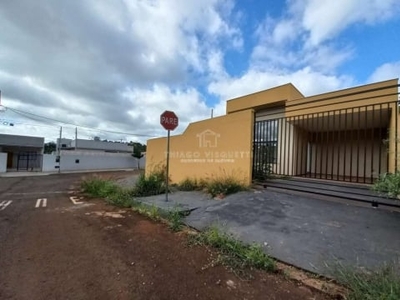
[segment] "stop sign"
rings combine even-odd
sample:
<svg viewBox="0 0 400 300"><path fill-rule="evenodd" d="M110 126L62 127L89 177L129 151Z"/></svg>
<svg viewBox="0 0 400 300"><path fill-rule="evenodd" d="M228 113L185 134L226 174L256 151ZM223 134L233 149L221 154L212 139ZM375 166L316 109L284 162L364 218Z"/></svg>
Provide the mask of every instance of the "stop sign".
<svg viewBox="0 0 400 300"><path fill-rule="evenodd" d="M172 111L166 111L160 115L160 124L167 130L173 130L178 126L179 122L178 118L174 112Z"/></svg>

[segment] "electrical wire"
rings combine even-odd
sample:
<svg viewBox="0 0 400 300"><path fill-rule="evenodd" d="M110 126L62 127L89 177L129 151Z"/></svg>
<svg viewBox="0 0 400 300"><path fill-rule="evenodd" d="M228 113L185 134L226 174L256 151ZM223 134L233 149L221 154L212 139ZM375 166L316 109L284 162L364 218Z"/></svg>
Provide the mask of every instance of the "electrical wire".
<svg viewBox="0 0 400 300"><path fill-rule="evenodd" d="M141 134L139 133L124 132L108 130L100 129L93 128L69 122L62 121L47 117L35 114L17 109L9 107L4 105L0 105L0 106L5 108L17 114L22 116L36 121L43 122L41 119L47 120L47 122L52 122L53 124L57 124L56 126L61 126L59 124L64 124L72 126L94 132L99 132L117 134L130 135L134 136L147 137L155 137L156 135Z"/></svg>

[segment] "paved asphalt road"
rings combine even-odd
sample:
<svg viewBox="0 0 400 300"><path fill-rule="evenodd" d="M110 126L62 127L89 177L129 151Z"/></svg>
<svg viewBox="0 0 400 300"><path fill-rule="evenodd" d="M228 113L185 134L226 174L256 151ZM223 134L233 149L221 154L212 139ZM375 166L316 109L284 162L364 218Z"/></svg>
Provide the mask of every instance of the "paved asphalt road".
<svg viewBox="0 0 400 300"><path fill-rule="evenodd" d="M238 280L234 275L222 266L210 267L210 250L199 246L188 247L185 235L172 233L165 225L152 222L128 210L121 210L105 205L104 201L94 200L76 204L69 199L79 190L79 184L82 174L62 174L58 175L31 177L0 178L0 299L34 300L41 299L232 299L328 299L324 296L287 280L281 276L265 274L256 274L256 279L249 281ZM121 174L108 175L117 179Z"/></svg>
<svg viewBox="0 0 400 300"><path fill-rule="evenodd" d="M394 265L400 272L400 212L380 208L375 209L370 206L362 205L352 202L323 200L292 194L267 190L244 192L231 195L214 205L194 210L186 219L187 224L197 229L202 230L208 226L215 224L246 242L255 242L265 246L266 251L275 258L285 262L310 271L333 277L338 263L361 269L378 269L387 264Z"/></svg>
<svg viewBox="0 0 400 300"><path fill-rule="evenodd" d="M77 267L76 263L82 258L81 250L85 246L84 235L88 233L87 230L78 235L80 229L77 222L72 222L73 214L65 212L75 209L75 205L69 198L78 186L81 175L74 175L4 178L0 178L0 299L60 299L62 295L67 295L69 290L74 284L78 284L82 278L76 277L71 281L72 285L63 283L64 275ZM76 244L82 242L82 247ZM82 268L86 267L82 263Z"/></svg>

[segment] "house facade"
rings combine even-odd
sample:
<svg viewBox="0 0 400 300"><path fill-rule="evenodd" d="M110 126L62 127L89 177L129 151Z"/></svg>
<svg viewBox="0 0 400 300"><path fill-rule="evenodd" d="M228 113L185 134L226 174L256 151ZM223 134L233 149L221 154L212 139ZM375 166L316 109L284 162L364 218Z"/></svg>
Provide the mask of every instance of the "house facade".
<svg viewBox="0 0 400 300"><path fill-rule="evenodd" d="M352 88L306 97L290 83L266 90L227 101L225 116L206 120L190 124L183 134L171 138L171 179L176 182L189 177L200 178L230 174L248 183L255 179L263 179L268 174L309 177L323 179L367 183L371 183L382 173L397 171L399 166L398 155L399 112L398 107L398 79L394 79ZM148 140L147 157L147 171L156 165L165 164L165 138Z"/></svg>
<svg viewBox="0 0 400 300"><path fill-rule="evenodd" d="M42 159L44 148L44 138L42 137L21 136L17 135L0 134L0 172L25 170L23 171L37 171L42 169Z"/></svg>

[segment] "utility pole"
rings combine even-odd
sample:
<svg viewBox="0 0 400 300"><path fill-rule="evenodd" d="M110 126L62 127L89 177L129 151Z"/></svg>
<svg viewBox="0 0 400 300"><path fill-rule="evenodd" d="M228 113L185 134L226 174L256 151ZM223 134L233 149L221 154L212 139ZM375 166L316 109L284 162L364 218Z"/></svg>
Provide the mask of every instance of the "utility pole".
<svg viewBox="0 0 400 300"><path fill-rule="evenodd" d="M58 173L62 172L61 171L61 147L62 131L62 126L60 126L60 133L58 147L58 154L57 156L59 164Z"/></svg>
<svg viewBox="0 0 400 300"><path fill-rule="evenodd" d="M77 149L77 139L78 131L77 133L77 128L76 126L75 133L75 152Z"/></svg>

